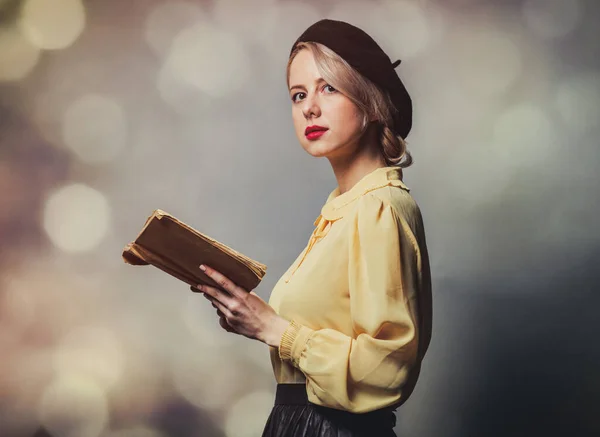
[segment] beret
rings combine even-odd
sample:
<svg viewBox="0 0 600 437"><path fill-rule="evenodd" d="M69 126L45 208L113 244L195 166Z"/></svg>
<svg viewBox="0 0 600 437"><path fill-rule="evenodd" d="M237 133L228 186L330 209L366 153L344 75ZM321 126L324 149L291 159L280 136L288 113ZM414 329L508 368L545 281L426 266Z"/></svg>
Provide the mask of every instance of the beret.
<svg viewBox="0 0 600 437"><path fill-rule="evenodd" d="M397 110L393 120L393 129L397 135L405 139L412 127L412 101L404 85L395 70L401 61L392 62L388 56L374 40L363 30L346 22L328 19L323 19L309 26L294 43L290 52L290 56L299 42L316 42L325 45L336 53L358 72L389 93L392 102Z"/></svg>

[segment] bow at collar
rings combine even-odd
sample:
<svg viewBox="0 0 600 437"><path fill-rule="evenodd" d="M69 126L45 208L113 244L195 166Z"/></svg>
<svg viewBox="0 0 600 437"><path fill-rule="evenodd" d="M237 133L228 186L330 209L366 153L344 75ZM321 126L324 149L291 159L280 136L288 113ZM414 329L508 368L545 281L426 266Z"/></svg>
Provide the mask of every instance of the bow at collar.
<svg viewBox="0 0 600 437"><path fill-rule="evenodd" d="M320 213L313 224L315 228L312 233L307 246L299 262L293 269L285 280L286 284L291 278L296 271L300 266L317 241L325 237L331 228L331 224L336 220L329 220L325 218Z"/></svg>

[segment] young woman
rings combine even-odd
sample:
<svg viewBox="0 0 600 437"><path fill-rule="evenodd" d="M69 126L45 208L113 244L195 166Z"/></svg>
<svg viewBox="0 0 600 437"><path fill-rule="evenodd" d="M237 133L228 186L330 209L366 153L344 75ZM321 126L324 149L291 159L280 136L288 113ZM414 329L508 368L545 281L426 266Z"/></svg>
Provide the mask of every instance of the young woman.
<svg viewBox="0 0 600 437"><path fill-rule="evenodd" d="M227 330L268 344L277 385L275 404L262 436L394 436L395 410L410 396L419 375L422 360L430 342L432 315L430 270L422 218L419 208L402 181L402 169L413 163L404 141L412 122L412 102L395 70L400 61L393 63L372 38L360 29L342 21L321 20L308 28L293 45L287 69L287 78L295 130L301 145L311 156L328 158L339 185L330 194L314 224L315 229L306 247L273 288L268 304L253 292L248 292L209 267L202 266L228 293L206 286L197 287L212 303L220 317L220 325Z"/></svg>

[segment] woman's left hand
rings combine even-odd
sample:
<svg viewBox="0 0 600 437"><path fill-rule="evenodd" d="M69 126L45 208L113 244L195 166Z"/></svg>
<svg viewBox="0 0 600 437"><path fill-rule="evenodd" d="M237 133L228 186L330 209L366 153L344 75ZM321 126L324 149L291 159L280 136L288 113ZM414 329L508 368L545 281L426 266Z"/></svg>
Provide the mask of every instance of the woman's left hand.
<svg viewBox="0 0 600 437"><path fill-rule="evenodd" d="M200 291L217 308L220 318L219 323L225 330L256 339L274 347L278 347L283 333L290 322L277 314L274 309L254 292L245 290L219 272L206 265L204 272L223 289L226 293L217 288L203 284L190 288L195 292Z"/></svg>

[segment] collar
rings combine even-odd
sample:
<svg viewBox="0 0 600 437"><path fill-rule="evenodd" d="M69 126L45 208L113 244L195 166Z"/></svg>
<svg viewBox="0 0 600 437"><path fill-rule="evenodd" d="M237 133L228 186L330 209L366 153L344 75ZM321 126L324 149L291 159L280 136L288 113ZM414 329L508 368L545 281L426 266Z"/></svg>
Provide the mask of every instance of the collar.
<svg viewBox="0 0 600 437"><path fill-rule="evenodd" d="M349 190L340 195L339 185L330 193L325 204L322 208L319 217L315 220L314 224L316 227L321 218L323 218L329 221L334 221L342 218L349 209L350 204L363 195L371 191L382 187L389 186L399 187L407 191L411 191L402 181L402 169L396 166L390 166L377 168L364 176Z"/></svg>
<svg viewBox="0 0 600 437"><path fill-rule="evenodd" d="M326 236L333 222L343 217L344 213L349 210L350 205L357 199L370 191L387 186L394 186L410 191L408 187L401 180L402 172L401 168L395 166L393 167L382 167L378 168L364 176L349 190L343 194L339 194L339 186L334 189L329 195L325 204L322 208L321 213L314 222L315 229L314 229L308 244L299 262L286 278L285 281L287 284L295 272L300 266L316 242L320 239Z"/></svg>

